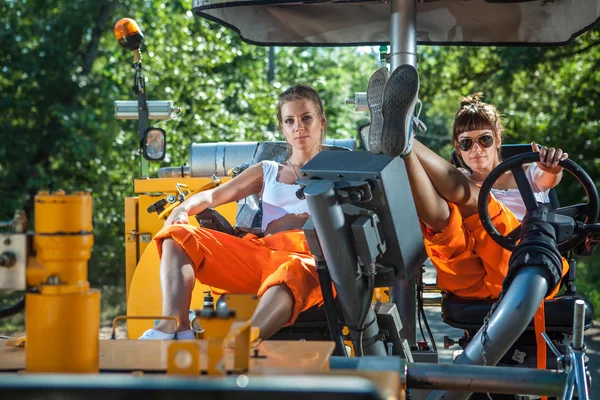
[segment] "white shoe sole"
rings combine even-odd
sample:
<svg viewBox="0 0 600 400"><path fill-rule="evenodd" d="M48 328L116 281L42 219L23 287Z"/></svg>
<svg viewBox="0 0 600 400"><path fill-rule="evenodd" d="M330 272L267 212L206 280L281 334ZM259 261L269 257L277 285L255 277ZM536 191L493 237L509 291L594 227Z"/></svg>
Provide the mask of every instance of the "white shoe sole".
<svg viewBox="0 0 600 400"><path fill-rule="evenodd" d="M417 70L411 65L402 65L395 70L391 75L386 85L383 98L382 115L383 113L383 126L381 136L381 142L382 152L390 157L405 156L409 154L412 149L413 123L413 113L418 99L419 85L419 78Z"/></svg>

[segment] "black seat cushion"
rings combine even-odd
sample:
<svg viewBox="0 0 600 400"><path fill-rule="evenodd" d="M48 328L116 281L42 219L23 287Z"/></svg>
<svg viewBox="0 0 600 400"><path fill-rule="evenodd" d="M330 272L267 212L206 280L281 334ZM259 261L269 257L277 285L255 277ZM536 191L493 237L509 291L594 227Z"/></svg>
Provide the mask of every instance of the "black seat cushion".
<svg viewBox="0 0 600 400"><path fill-rule="evenodd" d="M314 306L300 313L294 324L291 326L299 325L309 326L307 325L315 326L319 326L323 325L327 326L327 317L324 306Z"/></svg>
<svg viewBox="0 0 600 400"><path fill-rule="evenodd" d="M443 295L441 303L442 307L442 317L444 322L453 327L461 329L478 329L483 323L484 318L488 315L494 300L467 299L458 297L447 293ZM586 306L585 323L585 329L591 328L594 315L593 306L585 296L579 294L575 296L558 296L553 299L545 300L545 306L546 328L549 331L557 331L572 332L574 303L578 299L584 300ZM528 329L533 329L533 322L530 322Z"/></svg>
<svg viewBox="0 0 600 400"><path fill-rule="evenodd" d="M312 340L327 341L331 340L326 314L324 306L315 306L299 314L299 315L293 325L282 328L268 340Z"/></svg>

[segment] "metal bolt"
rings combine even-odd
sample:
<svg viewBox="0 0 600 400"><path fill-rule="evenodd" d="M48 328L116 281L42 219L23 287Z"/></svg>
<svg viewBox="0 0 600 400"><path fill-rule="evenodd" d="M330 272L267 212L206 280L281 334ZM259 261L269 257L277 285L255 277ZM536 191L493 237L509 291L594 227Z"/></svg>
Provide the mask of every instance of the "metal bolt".
<svg viewBox="0 0 600 400"><path fill-rule="evenodd" d="M47 277L46 282L47 285L58 285L60 284L59 277L55 275L51 275Z"/></svg>
<svg viewBox="0 0 600 400"><path fill-rule="evenodd" d="M16 262L16 258L14 254L10 252L5 252L1 254L0 255L0 266L6 267L10 267L13 266Z"/></svg>

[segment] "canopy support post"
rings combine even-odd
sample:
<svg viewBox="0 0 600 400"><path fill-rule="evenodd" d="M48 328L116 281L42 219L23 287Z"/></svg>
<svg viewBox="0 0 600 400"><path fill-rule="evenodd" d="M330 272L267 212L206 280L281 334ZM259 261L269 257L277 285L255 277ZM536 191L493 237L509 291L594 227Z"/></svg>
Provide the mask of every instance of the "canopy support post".
<svg viewBox="0 0 600 400"><path fill-rule="evenodd" d="M416 68L417 64L416 41L416 0L390 0L391 20L391 30L390 34L391 46L391 72L401 65L410 64ZM398 280L391 289L391 301L396 304L403 326L401 333L402 337L406 339L411 347L416 345L416 279L414 276L406 280Z"/></svg>

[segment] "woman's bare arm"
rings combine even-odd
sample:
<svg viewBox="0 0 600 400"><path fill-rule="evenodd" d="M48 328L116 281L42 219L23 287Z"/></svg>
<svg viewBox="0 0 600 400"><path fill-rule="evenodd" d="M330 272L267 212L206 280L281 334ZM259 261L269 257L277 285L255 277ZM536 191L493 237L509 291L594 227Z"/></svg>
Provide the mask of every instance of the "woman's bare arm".
<svg viewBox="0 0 600 400"><path fill-rule="evenodd" d="M258 163L248 168L237 177L214 189L209 190L197 193L187 199L174 209L166 221L165 225L180 224L184 224L188 223L188 216L197 214L208 208L213 208L230 202L239 200L253 194L258 193L262 190L263 180L263 171L262 163Z"/></svg>

